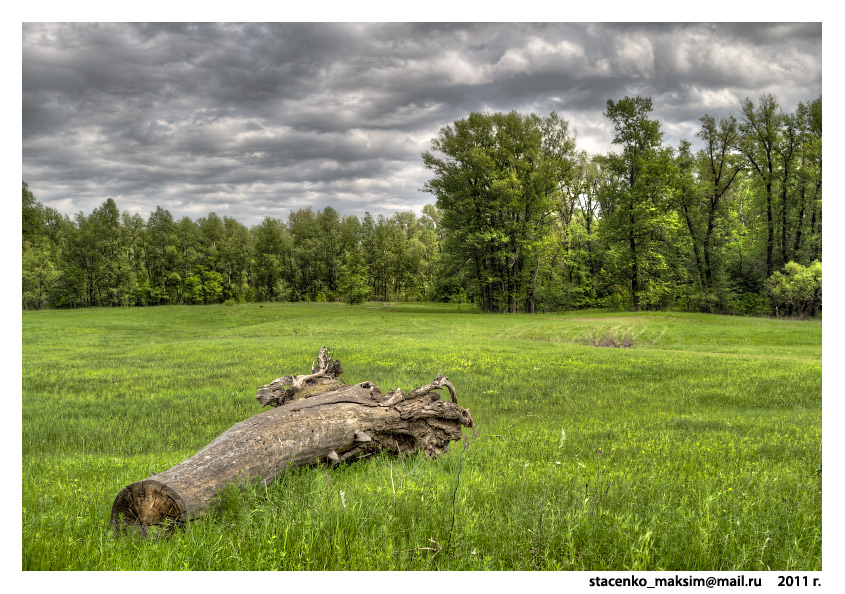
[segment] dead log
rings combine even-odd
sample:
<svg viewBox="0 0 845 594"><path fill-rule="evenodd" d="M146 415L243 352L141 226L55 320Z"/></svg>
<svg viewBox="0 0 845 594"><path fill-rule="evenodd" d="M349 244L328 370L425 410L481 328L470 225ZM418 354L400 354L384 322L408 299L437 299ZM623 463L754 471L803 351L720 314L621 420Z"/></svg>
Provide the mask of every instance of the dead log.
<svg viewBox="0 0 845 594"><path fill-rule="evenodd" d="M276 407L236 424L190 458L168 470L127 486L118 493L111 512L111 523L116 532L129 528L146 535L151 526L172 526L203 515L220 491L228 485L256 481L266 484L286 471L321 462L334 464L355 459L383 449L395 453L411 454L421 451L436 457L453 441L462 439L462 427L475 428L469 411L458 407L454 387L446 378L439 375L430 383L406 394L399 389L385 393L371 381L348 386L336 378L343 372L339 361L333 361L323 346L311 374L281 377L258 389L256 399L263 405ZM438 391L445 388L450 392L452 402L441 400Z"/></svg>

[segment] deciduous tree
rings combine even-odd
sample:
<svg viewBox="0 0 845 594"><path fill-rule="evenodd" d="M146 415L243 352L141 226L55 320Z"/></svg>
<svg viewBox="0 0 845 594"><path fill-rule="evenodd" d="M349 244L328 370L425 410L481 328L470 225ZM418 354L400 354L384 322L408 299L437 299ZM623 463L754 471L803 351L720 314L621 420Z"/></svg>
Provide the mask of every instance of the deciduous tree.
<svg viewBox="0 0 845 594"><path fill-rule="evenodd" d="M569 173L575 146L567 122L554 113L545 118L512 112L491 114L473 113L467 117L441 129L439 136L431 140L432 150L423 154L424 165L435 175L422 189L435 195L445 231L444 250L453 261L453 267L462 272L472 293L485 311L534 311L537 288L530 283L538 268L537 251L548 231L562 179Z"/></svg>

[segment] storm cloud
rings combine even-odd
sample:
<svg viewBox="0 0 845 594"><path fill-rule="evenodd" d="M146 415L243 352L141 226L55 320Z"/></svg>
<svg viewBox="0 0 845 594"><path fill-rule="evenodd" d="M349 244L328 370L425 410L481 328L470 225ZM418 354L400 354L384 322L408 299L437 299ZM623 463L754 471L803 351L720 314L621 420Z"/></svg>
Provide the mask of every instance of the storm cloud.
<svg viewBox="0 0 845 594"><path fill-rule="evenodd" d="M293 24L23 24L22 64L23 177L40 201L64 213L89 212L111 196L122 210L148 215L159 204L177 216L196 218L213 211L252 226L268 215L285 220L291 209L332 206L343 214L390 214L398 210L417 210L435 198L419 191L429 175L420 157L441 128L475 111L559 112L577 132L578 148L597 153L612 150L612 128L602 115L608 100L634 95L651 96L668 143L694 139L700 116L736 114L741 100L772 92L787 112L821 94L821 23L653 24L416 24L297 23Z"/></svg>

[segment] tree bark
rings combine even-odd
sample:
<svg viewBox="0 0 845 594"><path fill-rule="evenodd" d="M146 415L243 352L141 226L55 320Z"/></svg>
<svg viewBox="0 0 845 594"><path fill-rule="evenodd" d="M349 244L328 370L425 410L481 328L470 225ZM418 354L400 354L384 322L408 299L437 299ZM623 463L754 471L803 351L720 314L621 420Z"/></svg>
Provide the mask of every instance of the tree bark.
<svg viewBox="0 0 845 594"><path fill-rule="evenodd" d="M766 279L772 276L773 268L774 233L772 190L772 184L767 181L766 186L766 201L767 229L766 260Z"/></svg>
<svg viewBox="0 0 845 594"><path fill-rule="evenodd" d="M632 260L631 269L631 286L634 311L639 311L639 274L637 258L637 249L635 237L635 218L633 212L633 204L630 216L630 226L628 232L629 246Z"/></svg>
<svg viewBox="0 0 845 594"><path fill-rule="evenodd" d="M202 516L226 485L257 481L267 484L286 471L320 462L335 464L365 456L382 449L396 453L411 454L420 451L435 457L448 448L449 442L462 439L462 427L475 428L469 410L458 407L454 388L447 378L437 375L435 380L406 394L399 390L384 393L372 381L347 386L336 379L343 372L339 361L333 361L323 346L311 374L281 377L259 389L256 398L262 405L277 407L236 424L190 458L168 470L127 486L115 498L110 521L116 533L126 528L147 535L150 527L163 525L169 527ZM442 401L437 391L443 388L449 389L453 401Z"/></svg>
<svg viewBox="0 0 845 594"><path fill-rule="evenodd" d="M699 278L702 293L706 292L707 286L705 278L704 270L699 252L700 250L700 243L697 237L694 226L692 222L688 207L686 203L682 201L682 207L687 225L692 241L692 249Z"/></svg>

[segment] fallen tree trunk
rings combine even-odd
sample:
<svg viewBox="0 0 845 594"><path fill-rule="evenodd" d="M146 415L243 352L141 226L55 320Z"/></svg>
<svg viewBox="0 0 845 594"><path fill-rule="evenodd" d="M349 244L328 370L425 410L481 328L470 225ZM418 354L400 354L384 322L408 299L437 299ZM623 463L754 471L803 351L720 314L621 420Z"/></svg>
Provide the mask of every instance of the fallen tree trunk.
<svg viewBox="0 0 845 594"><path fill-rule="evenodd" d="M461 427L475 427L469 411L458 407L454 388L447 378L438 375L435 380L406 394L399 390L384 393L371 381L348 386L336 379L342 372L339 361L333 361L323 346L311 374L281 377L259 389L256 398L264 406L277 407L236 424L190 458L168 470L127 486L116 496L111 513L111 523L116 532L129 527L146 535L151 526L173 525L201 516L224 487L244 481L261 480L266 484L286 471L323 461L332 464L350 460L384 449L397 453L422 452L437 457L452 441L462 439ZM444 388L450 391L452 402L441 400L437 391Z"/></svg>

